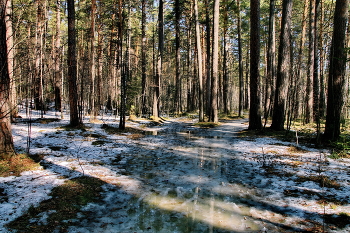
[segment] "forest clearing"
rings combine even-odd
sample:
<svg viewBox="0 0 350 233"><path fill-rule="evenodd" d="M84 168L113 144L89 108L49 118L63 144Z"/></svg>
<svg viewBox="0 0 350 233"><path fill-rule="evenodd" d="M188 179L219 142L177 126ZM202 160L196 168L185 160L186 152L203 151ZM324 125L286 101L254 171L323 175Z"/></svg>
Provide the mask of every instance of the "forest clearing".
<svg viewBox="0 0 350 233"><path fill-rule="evenodd" d="M167 118L160 123L145 119L135 118L126 122L126 131L117 130L118 122L113 115L105 115L92 122L88 118L84 119L85 128L77 129L66 127L69 123L68 117L60 120L60 114L49 112L42 119L39 112L33 111L31 118L23 117L13 124L13 134L16 150L20 153L28 151L39 164L35 169L0 178L0 232L49 232L321 232L349 232L350 228L350 179L349 158L330 159L328 149L317 149L291 141L285 141L270 137L240 135L248 126L247 119L222 120L221 124L213 128L202 128L198 126L198 119L182 118ZM92 187L88 196L79 192L89 185ZM64 201L51 203L59 199Z"/></svg>

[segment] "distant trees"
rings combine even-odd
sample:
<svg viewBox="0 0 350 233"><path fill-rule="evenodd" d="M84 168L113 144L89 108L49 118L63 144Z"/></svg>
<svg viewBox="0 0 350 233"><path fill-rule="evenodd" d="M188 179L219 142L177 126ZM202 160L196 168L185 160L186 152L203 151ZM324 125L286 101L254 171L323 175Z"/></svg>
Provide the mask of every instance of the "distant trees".
<svg viewBox="0 0 350 233"><path fill-rule="evenodd" d="M326 70L333 70L337 56L330 63L325 58L331 54L331 29L336 27L332 19L336 5L331 1L294 1L293 10L296 14L291 15L292 0L278 1L239 0L231 1L207 1L160 0L152 4L147 1L110 0L102 1L83 0L75 3L71 1L26 1L12 0L14 12L7 21L7 34L13 34L13 49L8 49L8 60L11 89L12 107L20 100L25 100L26 107L44 110L54 102L56 110L70 111L73 126L80 123L83 114L93 117L104 113L119 115L122 129L129 114L158 117L165 114L178 115L186 113L197 114L200 121L218 122L220 114L237 114L242 117L249 110L249 129L262 129L261 116L265 118L264 127L272 119L272 128L277 130L290 129L292 119L300 119L304 123L317 121L319 130L325 111L325 98L331 98L336 87L333 82L325 82ZM334 119L334 114L327 113L329 119ZM68 21L63 18L68 9ZM326 132L330 132L330 120ZM281 35L277 41L274 35ZM330 81L336 76L330 75ZM344 112L338 112L344 118ZM344 92L344 99L349 97ZM10 32L13 26L15 33ZM278 46L278 57L275 50ZM348 76L343 75L346 82Z"/></svg>

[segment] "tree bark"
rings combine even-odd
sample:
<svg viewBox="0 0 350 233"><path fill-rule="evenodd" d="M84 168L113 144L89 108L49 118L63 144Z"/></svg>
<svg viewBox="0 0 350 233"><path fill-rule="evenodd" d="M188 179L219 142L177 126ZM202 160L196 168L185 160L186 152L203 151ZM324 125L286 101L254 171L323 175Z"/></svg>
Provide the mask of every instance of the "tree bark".
<svg viewBox="0 0 350 233"><path fill-rule="evenodd" d="M210 121L216 123L219 121L218 118L218 89L219 69L218 70L219 62L219 16L220 16L219 12L220 4L219 6L220 1L218 0L214 0L214 10L213 31L213 50L212 59L213 57L212 66L212 75L211 96L211 112L212 112L211 116Z"/></svg>
<svg viewBox="0 0 350 233"><path fill-rule="evenodd" d="M237 0L237 16L238 20L237 24L238 44L238 50L239 68L238 66L239 72L239 117L242 117L243 115L244 101L244 89L243 64L242 44L241 33L241 17L240 12L241 14L240 7L240 0Z"/></svg>
<svg viewBox="0 0 350 233"><path fill-rule="evenodd" d="M68 18L68 79L69 93L70 115L70 125L73 127L79 126L80 122L78 111L78 100L76 80L77 78L77 72L76 49L76 40L75 17L75 11L74 0L67 0Z"/></svg>
<svg viewBox="0 0 350 233"><path fill-rule="evenodd" d="M147 63L146 58L146 40L147 42L146 33L146 0L142 0L142 10L141 31L142 35L141 50L141 66L142 86L142 111L142 115L146 115L147 113L147 107L146 88L147 80L146 67Z"/></svg>
<svg viewBox="0 0 350 233"><path fill-rule="evenodd" d="M196 38L197 56L198 70L199 90L199 122L204 122L204 104L203 85L203 76L202 51L201 44L200 27L198 17L198 1L194 0L194 8L196 27L195 25L196 33Z"/></svg>
<svg viewBox="0 0 350 233"><path fill-rule="evenodd" d="M61 6L61 2L62 1L58 0L56 2L56 34L55 41L54 62L54 84L55 104L55 108L57 111L61 111L61 50L61 20L61 15L60 10Z"/></svg>
<svg viewBox="0 0 350 233"><path fill-rule="evenodd" d="M273 114L271 128L275 130L284 130L285 114L287 94L288 83L290 79L290 38L291 34L290 30L291 28L292 4L292 0L284 0L283 3L282 15L281 30L279 50L278 59L277 78L276 83L276 88Z"/></svg>
<svg viewBox="0 0 350 233"><path fill-rule="evenodd" d="M162 74L162 61L164 45L164 30L163 23L164 25L163 6L163 0L159 0L158 24L158 51L156 77L155 75L154 85L153 106L153 116L157 119L160 115L159 110L160 112L160 85Z"/></svg>
<svg viewBox="0 0 350 233"><path fill-rule="evenodd" d="M250 0L251 8L251 13L250 18L251 16L250 35L251 33L250 42L250 101L249 124L249 130L255 130L262 128L261 116L260 111L260 95L259 91L260 85L260 76L259 72L260 62L260 0Z"/></svg>
<svg viewBox="0 0 350 233"><path fill-rule="evenodd" d="M346 65L346 61L347 55L345 50L346 40L346 31L348 18L349 4L349 0L337 0L336 3L334 15L334 25L331 49L330 57L330 61L328 83L327 111L324 138L327 140L334 140L338 139L340 135L340 131L341 113L344 102L344 90Z"/></svg>
<svg viewBox="0 0 350 233"><path fill-rule="evenodd" d="M5 19L6 5L6 0L0 0L0 156L10 156L14 154L14 149L12 133L11 128L11 121L10 116L11 112L9 107L10 97L10 77L8 67L8 62L7 51L8 51L6 39L6 23Z"/></svg>
<svg viewBox="0 0 350 233"><path fill-rule="evenodd" d="M271 113L271 109L273 104L273 89L276 77L276 65L275 67L276 60L275 29L275 0L270 0L269 19L269 28L267 56L267 75L265 85L266 85L265 96L264 113L265 123L264 127L265 127L267 120Z"/></svg>

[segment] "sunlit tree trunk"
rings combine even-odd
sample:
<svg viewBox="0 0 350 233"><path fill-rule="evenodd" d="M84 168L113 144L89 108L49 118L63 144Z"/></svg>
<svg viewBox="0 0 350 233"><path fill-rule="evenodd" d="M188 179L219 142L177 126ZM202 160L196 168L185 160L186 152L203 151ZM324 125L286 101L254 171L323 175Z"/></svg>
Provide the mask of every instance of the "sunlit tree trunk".
<svg viewBox="0 0 350 233"><path fill-rule="evenodd" d="M8 61L7 52L8 50L6 42L7 38L6 35L6 19L5 15L6 9L6 0L0 0L0 155L4 156L9 155L14 155L14 148L11 127L10 110L9 106L10 98L10 77L8 67Z"/></svg>
<svg viewBox="0 0 350 233"><path fill-rule="evenodd" d="M198 17L198 1L194 0L194 9L196 25L195 27L196 31L196 38L197 56L198 70L199 90L199 121L202 122L204 121L204 104L203 85L203 78L202 51L201 44L200 27Z"/></svg>
<svg viewBox="0 0 350 233"><path fill-rule="evenodd" d="M345 81L346 61L347 55L345 50L346 42L346 33L348 17L349 5L349 0L337 0L336 3L334 15L334 24L332 41L330 57L330 61L328 83L327 110L325 130L324 137L329 140L336 140L340 135L340 131L341 113L344 102L344 87Z"/></svg>
<svg viewBox="0 0 350 233"><path fill-rule="evenodd" d="M275 0L270 0L269 23L269 29L267 55L267 75L265 85L266 85L265 96L264 112L265 124L266 126L267 118L270 116L273 103L273 91L274 84L276 77L276 64L275 66L276 60L276 45L275 40L276 42L275 35Z"/></svg>
<svg viewBox="0 0 350 233"><path fill-rule="evenodd" d="M91 18L90 27L90 38L89 36L90 44L90 78L91 82L90 91L90 102L91 114L91 118L95 118L97 115L97 110L95 105L96 95L96 75L95 54L95 25L96 5L96 0L92 0L91 5L91 9L90 20Z"/></svg>
<svg viewBox="0 0 350 233"><path fill-rule="evenodd" d="M250 0L251 8L251 12L250 19L251 17L250 34L250 93L250 101L249 124L249 129L254 130L262 128L261 116L260 111L260 95L259 91L260 85L260 76L259 72L260 64L260 0Z"/></svg>
<svg viewBox="0 0 350 233"><path fill-rule="evenodd" d="M45 18L44 11L44 4L43 0L38 0L36 3L37 16L36 20L36 27L35 48L35 64L34 71L35 69L34 76L34 98L35 108L38 110L43 110L43 106L42 91L43 93L42 78L43 73L42 70L43 66L42 62L43 58L43 46L44 26L44 22Z"/></svg>
<svg viewBox="0 0 350 233"><path fill-rule="evenodd" d="M12 0L7 0L6 3L6 12L5 16L6 28L6 38L7 46L8 68L10 80L10 98L11 119L13 119L18 116L17 100L16 81L14 77L14 49L15 51L14 44L14 39L12 19L13 18L12 9Z"/></svg>
<svg viewBox="0 0 350 233"><path fill-rule="evenodd" d="M220 17L219 10L220 6L219 4L219 0L214 0L214 10L213 31L213 50L212 59L213 57L212 64L212 75L211 96L211 110L212 114L210 116L209 121L216 123L219 121L218 116L218 89L219 69L218 70L219 62L219 15Z"/></svg>
<svg viewBox="0 0 350 233"><path fill-rule="evenodd" d="M271 128L275 130L284 130L285 115L287 95L288 82L290 79L290 37L292 9L292 0L284 0L283 3L282 15L281 30L278 60L276 87L273 114Z"/></svg>
<svg viewBox="0 0 350 233"><path fill-rule="evenodd" d="M238 21L237 24L238 44L238 50L239 68L238 66L239 72L239 113L238 113L240 118L241 117L243 116L244 100L244 88L243 61L242 47L241 24L241 17L240 12L241 14L240 7L240 0L237 0L237 17Z"/></svg>

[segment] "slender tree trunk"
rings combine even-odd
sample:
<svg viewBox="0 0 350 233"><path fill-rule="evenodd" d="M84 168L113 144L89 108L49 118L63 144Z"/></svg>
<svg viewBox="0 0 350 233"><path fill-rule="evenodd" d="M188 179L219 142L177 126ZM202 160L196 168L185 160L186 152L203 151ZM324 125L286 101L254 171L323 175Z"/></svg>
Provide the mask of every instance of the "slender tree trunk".
<svg viewBox="0 0 350 233"><path fill-rule="evenodd" d="M201 44L200 27L198 17L198 1L194 0L194 8L196 27L195 26L196 32L196 38L197 56L198 70L199 90L199 121L202 122L204 121L204 102L203 83L203 76L202 53Z"/></svg>
<svg viewBox="0 0 350 233"><path fill-rule="evenodd" d="M212 114L211 107L211 97L212 99L211 92L211 82L212 58L212 54L211 49L212 51L211 40L211 26L210 21L211 23L210 16L210 11L209 0L205 0L206 14L206 110L207 114L210 118Z"/></svg>
<svg viewBox="0 0 350 233"><path fill-rule="evenodd" d="M229 82L228 67L227 62L228 64L228 54L227 41L228 21L228 7L227 0L225 0L224 5L225 6L224 13L224 18L223 37L223 70L222 74L223 84L222 91L223 89L223 103L224 109L223 109L225 114L230 114L230 108L229 89Z"/></svg>
<svg viewBox="0 0 350 233"><path fill-rule="evenodd" d="M142 0L142 20L141 31L142 35L141 54L141 69L142 75L141 73L142 79L142 115L146 115L147 113L147 104L146 87L147 81L146 68L147 64L146 57L146 40L147 42L146 33L146 0Z"/></svg>
<svg viewBox="0 0 350 233"><path fill-rule="evenodd" d="M244 73L243 66L243 57L242 50L241 27L241 17L240 12L241 14L240 7L240 0L237 0L237 12L236 12L238 19L237 25L238 43L238 47L239 71L239 113L238 113L240 118L241 117L243 116L244 100L244 78L243 71Z"/></svg>
<svg viewBox="0 0 350 233"><path fill-rule="evenodd" d="M313 104L314 100L313 97L314 89L313 91L315 77L314 79L315 61L315 8L315 4L316 0L310 0L309 5L310 3L309 14L309 45L308 66L308 70L306 88L306 97L305 101L306 105L305 114L305 123L309 123L313 121L313 117L314 113Z"/></svg>
<svg viewBox="0 0 350 233"><path fill-rule="evenodd" d="M42 96L43 88L41 84L42 84L42 70L43 66L42 62L43 50L43 43L44 23L45 17L44 13L43 0L38 0L36 3L37 15L35 44L35 63L34 84L35 88L34 89L34 98L35 108L38 110L43 110L43 103Z"/></svg>
<svg viewBox="0 0 350 233"><path fill-rule="evenodd" d="M262 127L261 117L260 110L260 95L259 91L260 85L260 76L259 72L260 64L260 8L260 0L250 0L251 8L251 16L250 35L251 33L250 42L250 101L249 124L249 129L252 130L261 129Z"/></svg>
<svg viewBox="0 0 350 233"><path fill-rule="evenodd" d="M218 70L219 62L219 15L220 17L219 11L220 7L219 2L220 4L219 0L214 0L214 10L213 31L213 52L212 59L213 57L212 66L212 75L211 96L211 112L212 112L211 116L210 121L216 123L219 121L218 116L218 89L219 69Z"/></svg>
<svg viewBox="0 0 350 233"><path fill-rule="evenodd" d="M96 99L96 75L95 54L95 25L96 5L96 0L92 0L91 5L91 9L90 20L91 18L90 27L90 35L89 39L90 43L90 78L91 82L90 91L90 101L91 117L92 119L96 118L97 114L97 110L95 105Z"/></svg>
<svg viewBox="0 0 350 233"><path fill-rule="evenodd" d="M176 71L175 84L175 111L178 115L181 111L181 63L180 42L180 30L181 10L180 0L175 0L175 31L176 35L175 36L176 62L175 67Z"/></svg>
<svg viewBox="0 0 350 233"><path fill-rule="evenodd" d="M290 37L292 9L292 0L284 0L283 3L282 15L281 30L279 51L278 60L277 78L276 83L276 88L274 106L271 128L275 130L284 130L285 114L286 107L287 93L288 83L290 79Z"/></svg>
<svg viewBox="0 0 350 233"><path fill-rule="evenodd" d="M13 29L12 20L13 16L12 11L12 0L7 0L6 3L6 12L5 16L6 28L6 34L8 65L8 69L10 80L10 103L9 101L11 112L11 119L13 119L18 116L17 100L16 81L14 78L14 49L15 51L14 44L14 40Z"/></svg>
<svg viewBox="0 0 350 233"><path fill-rule="evenodd" d="M297 86L301 86L302 84L302 76L303 78L302 69L303 52L304 50L306 37L307 15L309 7L309 3L306 1L305 1L303 14L302 29L301 37L300 41L298 57L297 66L296 80L295 85ZM298 117L298 111L300 103L300 97L301 92L300 88L297 88L296 91L295 110L295 117Z"/></svg>
<svg viewBox="0 0 350 233"><path fill-rule="evenodd" d="M6 39L7 41L6 32L6 18L5 14L6 10L6 0L0 0L0 155L5 156L10 156L14 154L14 149L12 133L11 128L10 110L9 106L10 98L10 77L8 67L8 60L7 53L8 49Z"/></svg>
<svg viewBox="0 0 350 233"><path fill-rule="evenodd" d="M55 41L54 62L54 83L55 103L55 108L57 111L61 111L61 30L61 16L60 12L61 4L61 0L57 0L56 3L56 34Z"/></svg>
<svg viewBox="0 0 350 233"><path fill-rule="evenodd" d="M81 123L79 118L78 111L78 100L76 80L77 78L77 72L76 49L76 40L75 17L75 11L74 0L67 0L68 16L68 79L69 93L70 115L70 125L74 127L78 126Z"/></svg>
<svg viewBox="0 0 350 233"><path fill-rule="evenodd" d="M160 101L160 85L162 74L162 61L164 45L164 32L163 23L164 19L163 12L163 0L159 0L158 29L158 48L157 67L155 81L155 92L153 102L153 116L157 119L160 115L160 107L159 109Z"/></svg>
<svg viewBox="0 0 350 233"><path fill-rule="evenodd" d="M276 77L276 68L275 63L276 63L275 34L275 0L270 0L269 24L268 46L267 57L267 72L266 83L265 102L264 106L265 110L264 109L265 126L267 121L267 120L271 113L271 109L273 104L273 89Z"/></svg>
<svg viewBox="0 0 350 233"><path fill-rule="evenodd" d="M340 131L341 113L344 102L344 87L345 81L346 61L347 55L345 50L346 42L346 33L348 17L349 5L349 0L337 0L336 3L334 17L334 25L331 49L330 60L328 83L327 113L324 137L328 140L334 140L338 139L340 135Z"/></svg>

